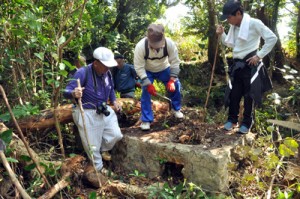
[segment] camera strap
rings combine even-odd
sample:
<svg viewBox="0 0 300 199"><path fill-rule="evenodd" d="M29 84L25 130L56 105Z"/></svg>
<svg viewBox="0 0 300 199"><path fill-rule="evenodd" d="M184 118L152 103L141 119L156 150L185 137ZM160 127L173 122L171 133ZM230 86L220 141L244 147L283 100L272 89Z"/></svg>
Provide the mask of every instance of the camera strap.
<svg viewBox="0 0 300 199"><path fill-rule="evenodd" d="M92 69L93 83L93 85L95 93L97 93L97 89L98 87L96 79L96 73L93 68L94 67L91 67Z"/></svg>
<svg viewBox="0 0 300 199"><path fill-rule="evenodd" d="M93 84L94 90L96 94L97 92L98 87L97 80L97 75L94 69L93 70L93 66L92 68ZM106 96L105 80L104 75L103 73L100 77L103 84L104 91L105 97L105 98L108 98L108 96ZM110 72L111 71L108 71L108 75L111 80L112 80L112 76ZM108 99L106 99L107 102Z"/></svg>

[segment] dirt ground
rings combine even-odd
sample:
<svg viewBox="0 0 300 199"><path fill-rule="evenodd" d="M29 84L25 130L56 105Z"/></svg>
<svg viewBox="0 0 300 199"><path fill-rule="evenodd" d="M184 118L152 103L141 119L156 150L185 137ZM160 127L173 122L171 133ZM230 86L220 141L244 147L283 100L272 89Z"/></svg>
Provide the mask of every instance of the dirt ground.
<svg viewBox="0 0 300 199"><path fill-rule="evenodd" d="M161 135L162 141L169 142L185 144L196 145L202 145L209 149L221 147L225 143L231 143L237 140L241 135L236 132L236 129L230 132L223 130L221 126L214 124L209 124L202 120L204 116L203 112L196 108L184 107L181 109L185 116L184 119L177 119L173 116L172 112L162 113L154 113L155 119L153 123L151 123L151 129L148 131L142 131L140 128L141 121L139 121L138 115L132 116L126 117L128 118L119 119L121 128L123 134L131 136L135 136L139 137L148 134L155 133ZM135 122L135 123L128 127L128 120Z"/></svg>

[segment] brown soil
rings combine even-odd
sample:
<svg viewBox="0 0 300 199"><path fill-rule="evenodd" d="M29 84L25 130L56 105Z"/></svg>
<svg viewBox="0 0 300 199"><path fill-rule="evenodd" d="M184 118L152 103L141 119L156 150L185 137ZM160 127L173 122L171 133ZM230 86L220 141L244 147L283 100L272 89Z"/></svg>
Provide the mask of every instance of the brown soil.
<svg viewBox="0 0 300 199"><path fill-rule="evenodd" d="M196 145L202 145L208 149L222 147L222 144L231 143L237 140L241 135L236 133L236 129L230 132L223 130L222 127L215 124L209 124L203 121L203 112L195 108L184 107L182 110L186 118L182 119L176 119L171 112L164 114L155 114L155 121L151 125L151 129L148 131L142 131L140 128L141 121L139 121L138 115L130 116L130 120L127 116L126 120L135 121L135 123L131 126L127 126L125 122L120 119L120 124L123 134L131 136L135 136L140 137L146 134L150 134L161 140L161 142L169 142L185 144Z"/></svg>

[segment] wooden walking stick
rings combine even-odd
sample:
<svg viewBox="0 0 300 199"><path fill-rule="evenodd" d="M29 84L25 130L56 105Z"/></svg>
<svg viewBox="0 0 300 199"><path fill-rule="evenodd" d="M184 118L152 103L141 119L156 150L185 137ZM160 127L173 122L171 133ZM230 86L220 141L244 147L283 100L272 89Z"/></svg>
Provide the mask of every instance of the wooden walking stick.
<svg viewBox="0 0 300 199"><path fill-rule="evenodd" d="M31 198L21 185L17 178L16 179L16 175L11 168L8 162L4 153L5 149L5 144L3 140L1 138L0 141L0 156L3 164L5 168L9 175L12 182L16 187L17 189L20 193L23 199L29 199Z"/></svg>
<svg viewBox="0 0 300 199"><path fill-rule="evenodd" d="M219 48L219 44L221 41L220 42L221 35L217 35L217 38L218 42L217 42L213 65L212 70L210 81L210 83L207 94L206 101L204 107L204 115L203 120L205 120L207 112L207 106L210 93L210 92L212 85L213 79L215 68L217 56ZM221 56L224 64L226 77L227 83L229 78L228 75L228 64L225 55L225 49L221 46L220 48L221 52ZM215 21L218 25L218 19L216 14L215 17Z"/></svg>
<svg viewBox="0 0 300 199"><path fill-rule="evenodd" d="M0 86L0 90L2 94L4 100L9 111L11 117L18 131L19 135L21 138L28 153L32 160L35 164L38 171L42 177L44 181L48 187L51 187L50 184L45 176L42 172L40 168L40 166L38 162L34 156L33 155L31 151L23 133L18 123L15 118L9 103L4 90L1 84Z"/></svg>
<svg viewBox="0 0 300 199"><path fill-rule="evenodd" d="M216 47L215 55L214 57L214 61L213 63L211 75L209 88L208 88L206 100L204 107L204 116L203 119L204 117L204 121L207 113L207 106L210 93L210 92L212 85L213 79L215 68L218 51L219 41L220 36L218 35L217 34L217 39L218 41Z"/></svg>
<svg viewBox="0 0 300 199"><path fill-rule="evenodd" d="M83 127L86 140L90 150L89 153L91 154L89 154L92 160L92 164L97 176L98 181L100 188L102 185L102 184L98 173L95 166L93 154L90 153L91 149L91 146L87 135L86 122L85 124L84 110L82 104L81 98L82 97L78 98L78 104L81 114L83 122ZM81 88L80 79L77 79L77 85L80 89Z"/></svg>

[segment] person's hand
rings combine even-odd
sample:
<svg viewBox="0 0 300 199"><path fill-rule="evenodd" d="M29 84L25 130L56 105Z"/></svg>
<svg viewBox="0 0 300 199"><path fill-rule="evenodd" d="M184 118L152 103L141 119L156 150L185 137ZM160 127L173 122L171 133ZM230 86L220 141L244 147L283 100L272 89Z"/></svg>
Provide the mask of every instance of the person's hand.
<svg viewBox="0 0 300 199"><path fill-rule="evenodd" d="M256 66L257 64L260 60L260 58L256 55L255 55L251 57L246 60L246 62L250 65Z"/></svg>
<svg viewBox="0 0 300 199"><path fill-rule="evenodd" d="M167 82L167 86L166 86L168 91L170 92L174 92L175 90L175 80L174 79L170 79L168 83Z"/></svg>
<svg viewBox="0 0 300 199"><path fill-rule="evenodd" d="M221 25L217 25L216 32L219 36L220 35L223 34L224 30L224 27Z"/></svg>
<svg viewBox="0 0 300 199"><path fill-rule="evenodd" d="M114 107L117 112L121 112L122 111L122 107L117 101L113 101L115 102L113 103Z"/></svg>
<svg viewBox="0 0 300 199"><path fill-rule="evenodd" d="M147 87L147 91L148 91L150 95L156 96L157 95L156 90L153 84L149 84Z"/></svg>
<svg viewBox="0 0 300 199"><path fill-rule="evenodd" d="M82 92L83 94L84 87L76 87L72 92L72 96L75 98L81 98L82 96Z"/></svg>

